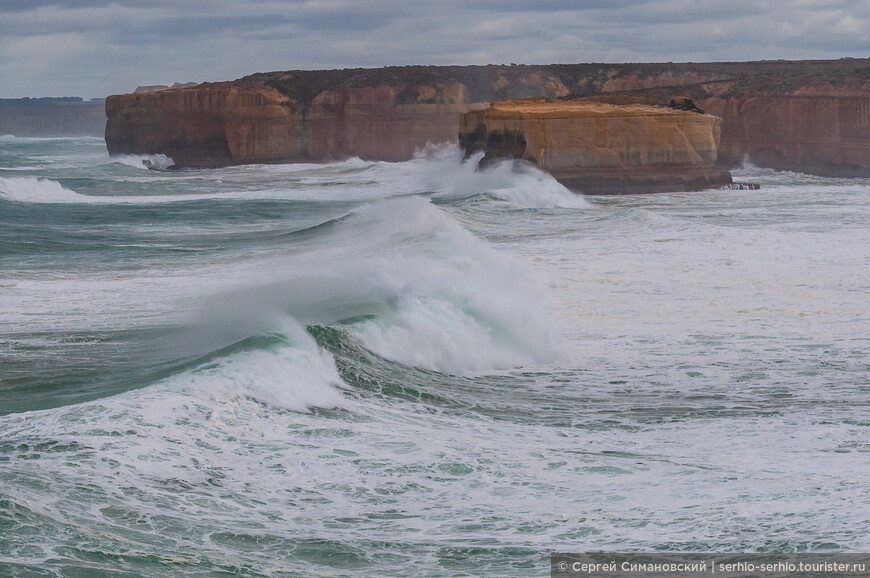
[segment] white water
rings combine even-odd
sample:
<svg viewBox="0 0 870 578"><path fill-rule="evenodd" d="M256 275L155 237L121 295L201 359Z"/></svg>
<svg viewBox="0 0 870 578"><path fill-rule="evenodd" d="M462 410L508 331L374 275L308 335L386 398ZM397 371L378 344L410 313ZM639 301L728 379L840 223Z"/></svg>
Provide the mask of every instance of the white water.
<svg viewBox="0 0 870 578"><path fill-rule="evenodd" d="M507 368L554 359L559 350L558 326L541 305L544 289L530 268L522 261L496 252L462 228L459 223L422 197L407 197L366 204L345 217L319 246L240 263L232 269L233 290L214 295L206 310L207 321L202 322L210 333L224 333L228 327L242 327L247 334L268 330L275 311L282 311L305 323L325 323L362 315L375 315L372 319L353 323L349 328L367 348L385 357L411 366L451 373Z"/></svg>
<svg viewBox="0 0 870 578"><path fill-rule="evenodd" d="M122 154L120 155L115 155L111 157L112 161L117 163L136 168L150 170L165 170L175 165L174 159L162 154L148 155L136 155Z"/></svg>
<svg viewBox="0 0 870 578"><path fill-rule="evenodd" d="M870 448L867 394L870 352L870 189L864 181L820 178L746 167L736 178L764 182L761 190L582 199L541 174L503 164L478 174L451 149L428 150L411 162L238 167L209 171L145 171L79 153L71 143L63 158L79 160L74 176L39 159L31 174L0 175L0 200L15 219L3 221L0 283L0 351L5 395L31 404L0 418L0 530L0 570L44 568L67 574L120 570L135 575L219 574L524 575L545 573L549 551L860 551L870 547L865 457ZM164 375L125 385L123 393L78 401L75 388L127 382L136 371L125 360L148 360L152 337L176 359L212 355ZM328 325L386 361L316 343L302 325ZM158 204L164 198L203 202Z"/></svg>
<svg viewBox="0 0 870 578"><path fill-rule="evenodd" d="M268 350L247 351L234 354L168 380L163 386L173 390L219 400L231 400L238 396L250 398L273 407L303 412L313 407L330 408L347 406L347 402L338 389L347 387L338 374L333 357L318 347L315 341L296 323L288 318L280 321L284 328L288 344Z"/></svg>

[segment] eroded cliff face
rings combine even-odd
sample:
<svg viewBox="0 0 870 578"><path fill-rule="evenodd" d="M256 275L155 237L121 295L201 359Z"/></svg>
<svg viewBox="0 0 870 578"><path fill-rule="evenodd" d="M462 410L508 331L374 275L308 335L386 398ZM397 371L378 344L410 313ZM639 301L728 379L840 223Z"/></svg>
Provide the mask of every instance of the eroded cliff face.
<svg viewBox="0 0 870 578"><path fill-rule="evenodd" d="M546 170L568 187L585 193L655 192L670 190L694 190L725 185L731 182L730 174L716 170L717 148L720 137L720 119L711 115L644 105L626 105L546 99L527 99L496 102L486 109L463 114L460 121L460 141L468 151L485 150L484 161L507 157L527 160Z"/></svg>
<svg viewBox="0 0 870 578"><path fill-rule="evenodd" d="M474 106L465 86L457 83L433 85L412 86L409 97L407 88L390 86L351 88L324 91L314 98L305 115L304 130L308 132L306 155L316 159L356 156L361 158L393 161L408 160L415 151L428 143L456 142L458 114Z"/></svg>
<svg viewBox="0 0 870 578"><path fill-rule="evenodd" d="M179 90L166 90L108 97L106 103L107 124L106 139L110 154L165 154L172 157L178 165L217 166L231 164L243 159L249 162L270 161L276 149L285 150L290 157L298 147L294 125L293 102L273 88L251 85L234 86L227 83Z"/></svg>
<svg viewBox="0 0 870 578"><path fill-rule="evenodd" d="M749 161L759 166L831 176L870 176L870 85L859 72L833 83L825 75L793 77L756 77L748 79L703 83L678 87L665 87L590 96L585 100L618 104L638 103L652 104L690 98L706 112L722 118L722 136L718 151L718 161L721 167L731 168Z"/></svg>
<svg viewBox="0 0 870 578"><path fill-rule="evenodd" d="M759 165L824 174L870 176L870 127L867 113L870 100L870 59L844 59L835 61L772 61L741 63L593 64L532 66L403 67L321 71L294 71L256 74L233 82L205 84L191 88L108 97L106 104L106 142L110 153L162 153L173 157L179 166L215 166L235 163L333 159L351 156L383 160L406 160L427 143L456 142L460 113L485 107L488 102L539 96L595 99L613 103L662 104L673 98L692 98L702 109L723 119L717 160L724 166L734 166L746 158Z"/></svg>
<svg viewBox="0 0 870 578"><path fill-rule="evenodd" d="M317 78L308 73L299 78L289 74L282 77L254 78L244 82L205 84L182 90L166 90L108 97L106 107L107 118L106 141L110 153L166 154L174 159L177 166L216 166L239 163L323 160L351 157L393 161L406 160L428 143L457 142L459 113L485 106L486 99L501 94L567 94L567 90L556 77L538 72L515 74L493 70L468 84L452 80L448 74L444 83L429 75L420 79L411 74L373 78Z"/></svg>
<svg viewBox="0 0 870 578"><path fill-rule="evenodd" d="M746 160L760 166L831 176L870 176L870 90L867 95L859 96L790 94L784 95L736 96L723 99L712 98L703 102L709 111L722 116L724 138L720 148L721 162L726 166L735 166Z"/></svg>

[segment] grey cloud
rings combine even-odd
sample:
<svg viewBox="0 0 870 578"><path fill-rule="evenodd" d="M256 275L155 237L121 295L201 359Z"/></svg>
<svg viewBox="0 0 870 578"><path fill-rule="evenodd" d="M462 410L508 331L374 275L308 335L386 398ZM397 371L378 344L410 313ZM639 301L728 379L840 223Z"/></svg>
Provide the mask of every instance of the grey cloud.
<svg viewBox="0 0 870 578"><path fill-rule="evenodd" d="M315 33L319 31L344 31L367 32L387 26L401 13L384 8L368 9L364 6L347 9L339 5L331 10L307 7L299 3L286 3L279 6L252 4L248 10L233 14L224 14L207 10L190 10L190 4L185 5L186 11L166 10L155 10L151 3L147 9L140 8L141 4L124 6L116 3L98 11L82 2L80 8L59 10L52 20L46 19L46 11L34 10L8 15L0 14L0 33L9 38L41 35L79 33L98 33L108 42L126 45L140 43L146 46L160 41L172 41L173 37L189 39L193 37L221 34L242 38L264 33L277 39L298 36L302 33Z"/></svg>
<svg viewBox="0 0 870 578"><path fill-rule="evenodd" d="M4 0L2 7L2 12L9 13L24 12L46 7L82 8L87 7L101 7L109 5L112 0L70 0L62 2L58 0Z"/></svg>
<svg viewBox="0 0 870 578"><path fill-rule="evenodd" d="M229 79L264 70L417 64L451 64L713 60L738 60L774 58L830 58L867 55L870 26L870 2L843 0L734 0L728 3L710 0L539 0L535 2L520 0L445 0L416 4L382 0L148 0L4 0L0 8L1 97L77 94L89 97L132 90L138 84L169 83L175 81Z"/></svg>
<svg viewBox="0 0 870 578"><path fill-rule="evenodd" d="M652 0L589 0L581 2L574 0L540 0L536 2L531 2L527 0L483 0L475 3L475 5L486 9L486 11L494 14L508 12L572 12L603 9L615 9L630 8L655 2Z"/></svg>

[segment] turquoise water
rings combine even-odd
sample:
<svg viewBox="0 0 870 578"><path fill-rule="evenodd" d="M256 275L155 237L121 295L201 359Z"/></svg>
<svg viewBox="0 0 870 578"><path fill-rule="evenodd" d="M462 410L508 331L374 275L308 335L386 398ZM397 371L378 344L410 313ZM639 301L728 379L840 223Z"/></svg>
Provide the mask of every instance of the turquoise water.
<svg viewBox="0 0 870 578"><path fill-rule="evenodd" d="M405 164L349 161L320 165L260 165L203 170L169 170L166 157L108 157L101 139L0 139L0 574L15 576L546 575L551 551L866 551L870 543L870 417L870 183L743 167L736 179L762 183L762 190L583 198L529 167L502 165L477 173L454 148L431 148Z"/></svg>

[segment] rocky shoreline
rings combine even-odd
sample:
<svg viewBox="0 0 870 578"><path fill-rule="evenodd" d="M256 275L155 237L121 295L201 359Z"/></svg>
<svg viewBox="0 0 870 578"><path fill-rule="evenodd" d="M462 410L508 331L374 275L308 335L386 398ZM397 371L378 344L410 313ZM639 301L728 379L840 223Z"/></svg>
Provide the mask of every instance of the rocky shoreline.
<svg viewBox="0 0 870 578"><path fill-rule="evenodd" d="M464 113L460 119L459 142L469 156L483 150L483 163L503 158L524 159L547 171L568 188L585 193L607 194L695 190L722 187L732 184L731 174L716 168L721 119L689 109L640 105L615 105L585 101L537 98L496 102L483 110Z"/></svg>
<svg viewBox="0 0 870 578"><path fill-rule="evenodd" d="M533 97L604 102L613 105L660 105L690 99L707 114L722 118L715 162L720 170L736 166L745 158L760 166L839 176L870 176L870 59L843 59L831 61L771 61L732 63L604 64L525 66L417 66L364 69L259 73L231 82L201 84L193 87L110 96L106 102L106 139L109 153L160 154L171 156L178 166L223 166L232 164L331 160L353 156L373 160L404 161L428 143L458 142L461 114L485 109L492 102ZM678 179L696 188L716 181L708 172L697 183L691 172ZM605 189L620 175L604 178L587 178L585 185ZM665 183L669 177L648 167L650 183Z"/></svg>

